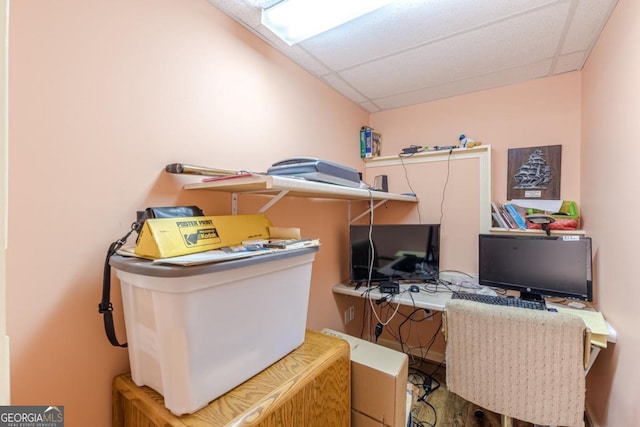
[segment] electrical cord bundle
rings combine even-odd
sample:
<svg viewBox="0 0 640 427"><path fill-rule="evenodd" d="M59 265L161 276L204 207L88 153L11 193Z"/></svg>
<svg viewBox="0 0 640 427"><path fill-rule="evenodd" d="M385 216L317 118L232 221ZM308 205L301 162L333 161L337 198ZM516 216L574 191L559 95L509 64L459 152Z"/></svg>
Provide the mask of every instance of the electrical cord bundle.
<svg viewBox="0 0 640 427"><path fill-rule="evenodd" d="M416 413L424 414L424 411L418 411L416 406L412 406L412 423L414 427L423 427L427 426L431 427L435 427L437 423L437 411L431 403L427 401L428 396L440 387L440 382L436 380L433 376L416 368L411 368L409 374L409 379L420 391L416 403L424 405L433 412L433 422L431 423L424 420L418 420Z"/></svg>
<svg viewBox="0 0 640 427"><path fill-rule="evenodd" d="M442 365L440 362L431 373L428 373L419 368L414 366L409 368L409 379L414 385L420 389L420 393L417 398L416 403L424 405L430 409L433 413L433 423L429 423L424 420L418 420L413 414L413 426L420 427L429 426L434 427L437 423L437 411L433 405L427 401L428 397L438 389L439 389L441 384L435 377L436 373ZM424 354L426 355L434 342L437 335L442 326L442 320L432 336L427 346L426 352ZM418 411L414 411L415 415ZM424 411L419 412L424 413Z"/></svg>
<svg viewBox="0 0 640 427"><path fill-rule="evenodd" d="M415 362L414 354L417 348L422 359L426 358L442 326L442 317L440 323L426 345L422 343L418 334L418 345L411 348L405 341L407 337L411 336L411 328L414 323L418 323L432 319L435 315L434 311L419 319L415 317L418 313L424 313L424 309L416 307L414 302L412 310L408 315L399 310L400 303L394 300L394 294L372 295L371 291L380 288L371 284L374 268L375 250L372 239L370 227L369 232L369 240L371 255L369 262L367 287L363 294L363 312L361 338L363 337L365 330L369 331L368 337L375 337L376 344L386 327L387 334L398 342L402 351L406 354ZM414 366L410 368L412 382L421 389L416 403L427 406L433 414L433 423L417 419L413 415L412 422L414 427L434 427L437 423L437 412L434 406L427 401L428 397L441 386L433 376L443 364L439 364L430 375ZM439 278L424 282L420 288L420 292L431 293L453 291L451 282ZM415 194L410 181L407 168L403 159L425 151L430 151L429 147L417 146L413 145L403 149L399 156L410 191ZM454 147L434 147L434 149L448 149L446 178L442 190L442 195L440 205L440 224L443 224L445 198L450 176L451 158ZM397 326L397 334L389 325L397 315L404 317ZM370 208L369 223L371 228L374 222L373 213L373 196L370 191ZM418 221L422 223L420 210L417 209Z"/></svg>

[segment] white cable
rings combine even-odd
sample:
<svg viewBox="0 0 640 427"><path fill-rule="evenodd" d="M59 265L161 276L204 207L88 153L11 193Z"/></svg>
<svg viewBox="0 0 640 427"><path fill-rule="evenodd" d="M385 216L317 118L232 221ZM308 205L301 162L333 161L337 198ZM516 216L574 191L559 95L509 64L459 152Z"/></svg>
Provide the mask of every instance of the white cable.
<svg viewBox="0 0 640 427"><path fill-rule="evenodd" d="M372 311L378 322L379 323L383 326L385 326L390 323L390 321L394 318L398 311L401 304L397 303L395 310L392 315L388 318L386 322L383 322L378 315L373 304L373 302L371 298L371 292L369 292L369 300ZM393 300L393 294L391 297L392 297Z"/></svg>

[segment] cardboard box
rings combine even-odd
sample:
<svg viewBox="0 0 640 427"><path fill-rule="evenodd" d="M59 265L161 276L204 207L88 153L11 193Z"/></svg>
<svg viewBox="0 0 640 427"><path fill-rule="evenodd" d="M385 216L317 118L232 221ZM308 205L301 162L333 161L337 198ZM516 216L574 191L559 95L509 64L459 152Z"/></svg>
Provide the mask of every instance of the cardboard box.
<svg viewBox="0 0 640 427"><path fill-rule="evenodd" d="M323 333L342 338L350 344L351 350L352 399L351 403L352 411L352 427L368 427L372 426L399 427L406 426L407 385L408 379L408 355L389 348L338 332L324 328Z"/></svg>
<svg viewBox="0 0 640 427"><path fill-rule="evenodd" d="M351 427L384 427L383 423L357 411L353 409L351 411Z"/></svg>
<svg viewBox="0 0 640 427"><path fill-rule="evenodd" d="M135 252L138 256L154 259L173 257L206 251L240 244L243 240L269 237L269 227L271 223L265 215L260 214L252 215L235 215L148 219L144 224L136 243Z"/></svg>

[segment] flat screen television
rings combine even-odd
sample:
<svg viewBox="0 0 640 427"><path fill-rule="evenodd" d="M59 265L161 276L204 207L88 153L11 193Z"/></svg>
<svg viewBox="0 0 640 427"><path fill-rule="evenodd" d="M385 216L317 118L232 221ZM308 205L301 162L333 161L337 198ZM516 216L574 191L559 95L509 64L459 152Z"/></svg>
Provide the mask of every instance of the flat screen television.
<svg viewBox="0 0 640 427"><path fill-rule="evenodd" d="M481 285L497 288L520 291L522 299L540 299L546 296L554 296L581 300L592 301L592 251L591 238L583 236L551 236L479 234L479 281Z"/></svg>
<svg viewBox="0 0 640 427"><path fill-rule="evenodd" d="M389 280L411 280L424 281L437 279L439 275L440 241L440 224L375 224L373 225L351 225L349 238L350 244L350 281L357 284Z"/></svg>

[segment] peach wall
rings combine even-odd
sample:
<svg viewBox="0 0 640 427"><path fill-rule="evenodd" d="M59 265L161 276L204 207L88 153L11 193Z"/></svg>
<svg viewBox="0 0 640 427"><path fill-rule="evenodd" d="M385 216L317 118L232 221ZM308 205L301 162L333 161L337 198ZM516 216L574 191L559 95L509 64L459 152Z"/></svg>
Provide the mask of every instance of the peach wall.
<svg viewBox="0 0 640 427"><path fill-rule="evenodd" d="M492 146L492 198L501 201L506 201L507 149L543 145L562 145L561 198L580 202L580 73L569 73L563 75L374 114L370 117L370 125L383 133L383 156L393 156L409 145L455 145L461 132ZM477 275L478 189L479 164L473 160L452 160L433 163L367 169L367 180L372 181L375 174L387 174L390 180L389 187L394 192L415 192L421 201L418 206L395 206L391 209L379 208L373 216L376 223L411 222L442 223L441 269L473 275ZM439 330L437 315L434 322L422 324L406 338L410 346L425 350L430 337ZM361 318L366 306L352 298L336 297L340 313L352 304L355 308L357 321L347 327L349 333L359 335L362 328ZM400 315L385 328L380 340L392 341L398 336L404 317ZM431 350L436 358L444 352L442 340L438 337ZM393 310L388 310L382 315L390 316ZM400 312L408 315L409 311Z"/></svg>
<svg viewBox="0 0 640 427"><path fill-rule="evenodd" d="M203 0L67 0L51 2L21 0L12 2L10 16L9 246L7 256L7 329L11 339L12 404L64 404L68 426L111 425L111 379L128 368L127 351L109 346L97 308L100 299L102 266L108 245L128 230L137 210L150 206L196 204L212 215L230 213L229 195L181 191L184 181L195 180L162 173L166 163L181 162L224 168L263 171L277 159L299 155L311 155L359 167L358 128L368 120L368 114L324 85ZM347 202L316 202L290 199L267 212L276 225L300 226L307 235L321 238L322 246L314 266L308 326L314 329L341 327L330 288L340 280L339 260L345 249ZM112 291L117 323L121 337L123 320L117 283ZM241 197L241 212L251 212L257 202ZM278 296L264 304L278 304Z"/></svg>
<svg viewBox="0 0 640 427"><path fill-rule="evenodd" d="M371 126L383 133L383 156L391 156L401 152L402 148L412 145L425 146L444 146L457 144L461 132L492 147L492 199L504 202L507 196L507 149L543 145L562 145L561 198L580 202L580 73L569 73L556 77L536 80L524 83L373 114L370 120ZM420 199L421 217L423 221L443 222L442 240L443 268L460 271L469 274L477 274L478 194L478 164L465 161L453 161L448 169L447 162L439 162L432 165L417 165L412 169L395 171L390 187L399 192L408 191L406 179L416 188L415 192ZM391 210L392 220L399 220ZM411 218L416 221L415 213Z"/></svg>
<svg viewBox="0 0 640 427"><path fill-rule="evenodd" d="M640 29L637 24L640 20L640 2L633 0L620 0L589 58L583 71L582 88L582 159L583 167L581 176L583 207L589 214L584 226L594 238L595 278L598 284L600 308L617 332L617 342L601 354L588 378L588 401L596 426L626 426L637 425L640 418L640 375L638 368L640 341L637 327L640 321L637 304L640 299L640 288L635 277L637 231L634 225L634 214L640 210L639 191L640 172L637 163L640 156L640 147L634 139L640 131L640 97L638 93L640 69Z"/></svg>
<svg viewBox="0 0 640 427"><path fill-rule="evenodd" d="M209 214L229 214L229 195L181 191L182 184L193 179L162 174L163 165L178 161L226 168L264 171L274 160L297 155L317 156L362 169L355 140L360 126L368 121L384 133L383 155L394 155L407 145L454 145L461 132L493 146L493 199L505 200L507 148L563 144L562 198L584 202L585 219L593 224L601 214L591 216L594 202L587 191L580 192L580 155L580 130L581 74L574 73L372 115L363 112L202 0L68 0L57 2L13 1L10 18L10 175L7 328L12 340L12 398L14 404L64 404L70 425L110 425L111 377L128 369L126 350L112 348L105 339L97 306L100 296L102 262L108 244L128 230L135 211L151 205L198 204ZM319 237L323 244L314 264L307 326L315 330L327 327L340 330L343 305L331 292L331 287L346 277L347 206L345 202L284 199L267 212L276 225L300 225L304 235ZM254 212L263 198L245 195L240 201L240 213ZM409 207L390 204L387 213L414 221L416 213ZM123 330L117 285L113 290L117 324ZM433 218L432 208L425 208L425 218Z"/></svg>
<svg viewBox="0 0 640 427"><path fill-rule="evenodd" d="M479 215L479 159L457 159L444 156L440 162L405 164L401 166L388 166L367 170L367 174L387 174L389 182L390 190L400 193L413 192L419 197L418 206L409 205L375 210L374 215L374 223L406 223L441 224L441 237L440 270L454 270L473 275L477 274L477 236L480 230Z"/></svg>
<svg viewBox="0 0 640 427"><path fill-rule="evenodd" d="M504 87L441 100L394 110L371 114L370 125L383 133L383 156L397 155L403 147L412 145L426 146L445 146L458 144L458 137L461 133L492 146L492 192L494 200L505 201L507 192L507 149L547 145L562 145L561 199L580 201L579 173L580 169L580 74L576 72Z"/></svg>

